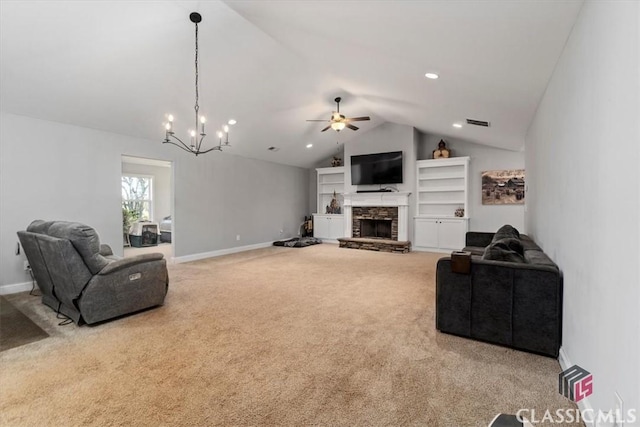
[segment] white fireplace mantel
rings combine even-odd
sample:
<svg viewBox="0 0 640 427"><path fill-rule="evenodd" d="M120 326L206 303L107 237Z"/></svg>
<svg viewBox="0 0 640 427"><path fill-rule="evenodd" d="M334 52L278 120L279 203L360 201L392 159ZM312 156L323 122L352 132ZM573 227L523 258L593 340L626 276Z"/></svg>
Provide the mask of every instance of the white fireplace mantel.
<svg viewBox="0 0 640 427"><path fill-rule="evenodd" d="M409 203L409 198L410 192L376 192L374 193L348 193L344 194L344 201L343 205L345 236L352 237L352 227L353 223L352 212L352 207L381 206L385 206L398 207L398 241L408 241Z"/></svg>

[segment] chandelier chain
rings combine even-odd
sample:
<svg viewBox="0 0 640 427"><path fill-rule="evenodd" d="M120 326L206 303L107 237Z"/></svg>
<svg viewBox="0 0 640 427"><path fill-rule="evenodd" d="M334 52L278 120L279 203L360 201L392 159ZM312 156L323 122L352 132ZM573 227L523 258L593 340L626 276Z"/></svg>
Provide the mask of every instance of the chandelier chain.
<svg viewBox="0 0 640 427"><path fill-rule="evenodd" d="M199 100L199 65L198 61L199 57L198 38L198 25L196 22L195 27L195 92L196 96L195 99L196 121L196 130L197 128L197 116L199 108L198 102Z"/></svg>

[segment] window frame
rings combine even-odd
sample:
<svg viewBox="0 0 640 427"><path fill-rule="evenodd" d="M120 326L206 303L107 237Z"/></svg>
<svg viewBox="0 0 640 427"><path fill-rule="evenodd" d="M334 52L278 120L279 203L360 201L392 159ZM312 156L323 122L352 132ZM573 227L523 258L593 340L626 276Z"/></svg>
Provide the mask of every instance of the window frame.
<svg viewBox="0 0 640 427"><path fill-rule="evenodd" d="M121 175L121 204L124 209L124 201L135 201L148 202L149 206L149 217L147 221L154 222L154 183L154 175L134 173L127 173L123 172ZM142 179L149 179L149 191L148 189L150 199L141 199L137 200L133 199L125 199L122 195L122 178L127 177ZM142 220L142 218L139 219Z"/></svg>

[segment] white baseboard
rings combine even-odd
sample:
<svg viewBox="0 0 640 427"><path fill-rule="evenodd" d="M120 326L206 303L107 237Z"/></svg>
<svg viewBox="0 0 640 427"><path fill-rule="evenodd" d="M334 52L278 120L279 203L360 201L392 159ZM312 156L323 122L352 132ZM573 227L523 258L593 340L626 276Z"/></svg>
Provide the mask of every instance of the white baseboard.
<svg viewBox="0 0 640 427"><path fill-rule="evenodd" d="M574 365L565 351L563 347L560 348L558 360L563 371L573 366ZM589 397L585 397L577 403L578 408L582 414L587 413L594 414L593 408L589 401ZM587 427L598 427L593 423L585 421L584 422ZM588 421L591 421L590 417Z"/></svg>
<svg viewBox="0 0 640 427"><path fill-rule="evenodd" d="M252 250L264 248L272 246L274 242L265 242L256 244L237 247L201 253L178 257L173 257L172 260L175 263L182 263L200 260L215 257L231 254Z"/></svg>
<svg viewBox="0 0 640 427"><path fill-rule="evenodd" d="M168 261L171 263L184 263L198 260L241 252L269 247L273 245L273 242L266 242L262 243L214 251L178 257L173 257ZM32 290L32 281L27 282L3 285L0 285L0 295L6 295Z"/></svg>
<svg viewBox="0 0 640 427"><path fill-rule="evenodd" d="M454 251L452 250L442 249L438 248L434 248L418 247L412 246L411 250L413 251L420 252L428 252L435 253L450 254Z"/></svg>
<svg viewBox="0 0 640 427"><path fill-rule="evenodd" d="M12 284L4 285L0 286L0 295L5 295L17 293L31 290L33 285L32 281L27 282Z"/></svg>

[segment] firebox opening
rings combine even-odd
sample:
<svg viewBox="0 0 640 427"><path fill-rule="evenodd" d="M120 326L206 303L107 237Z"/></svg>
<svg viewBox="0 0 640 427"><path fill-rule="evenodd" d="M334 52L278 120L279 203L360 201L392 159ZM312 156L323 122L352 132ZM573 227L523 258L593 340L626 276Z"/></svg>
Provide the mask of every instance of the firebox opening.
<svg viewBox="0 0 640 427"><path fill-rule="evenodd" d="M392 239L392 220L363 219L360 222L360 237L369 238Z"/></svg>

